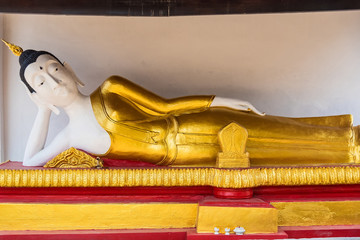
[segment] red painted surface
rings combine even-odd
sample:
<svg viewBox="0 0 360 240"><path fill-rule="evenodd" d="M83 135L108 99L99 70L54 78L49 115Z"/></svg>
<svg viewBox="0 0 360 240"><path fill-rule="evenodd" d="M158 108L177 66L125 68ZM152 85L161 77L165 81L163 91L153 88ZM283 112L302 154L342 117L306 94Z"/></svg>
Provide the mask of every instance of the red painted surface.
<svg viewBox="0 0 360 240"><path fill-rule="evenodd" d="M319 198L303 197L299 196L298 198L294 198L292 199L284 197L282 198L277 198L259 197L259 198L265 201L270 202L322 202L326 201L328 202L335 201L333 202L339 201L343 202L344 201L360 201L360 197L325 197L321 199Z"/></svg>
<svg viewBox="0 0 360 240"><path fill-rule="evenodd" d="M216 197L234 199L248 198L251 194L251 189L228 189L214 188L208 186L198 187L112 187L59 187L53 188L49 187L29 188L0 188L0 202L7 198L17 199L14 195L22 196L31 199L35 198L31 196L42 196L46 195L50 199L57 199L51 195L61 195L61 198L66 195L77 196L85 196L89 197L94 196L134 196L134 198L140 198L140 196L149 196L149 199L154 198L155 195L165 199L167 195L170 199L176 196L182 196L182 198L201 195L202 196L210 196L214 194ZM322 201L326 200L331 201L360 200L360 185L336 185L334 186L307 186L285 187L263 187L254 189L254 197L262 199L266 201Z"/></svg>
<svg viewBox="0 0 360 240"><path fill-rule="evenodd" d="M5 195L9 196L12 195L37 195L78 195L76 196L84 195L88 196L95 195L117 195L127 195L131 196L135 195L139 196L144 195L162 195L160 196L186 195L190 196L199 195L209 196L214 194L215 196L223 198L227 196L234 199L244 197L248 198L251 194L251 189L228 189L214 188L205 186L203 187L86 187L62 187L50 188L52 187L26 188L22 187L16 188L12 188L0 187L0 196ZM325 199L330 200L355 200L360 198L360 185L336 185L332 186L306 186L284 187L263 187L254 189L254 197L263 199L269 201L275 200L288 201L300 201L302 200L321 201Z"/></svg>
<svg viewBox="0 0 360 240"><path fill-rule="evenodd" d="M301 194L307 194L311 195L315 194L334 193L345 193L352 192L356 193L356 192L360 193L360 185L352 184L348 185L332 185L310 186L282 186L260 187L254 188L254 195L278 195Z"/></svg>
<svg viewBox="0 0 360 240"><path fill-rule="evenodd" d="M310 186L282 186L262 187L254 188L254 195L257 196L280 196L278 197L285 196L292 196L295 198L298 196L304 196L308 195L314 197L318 197L320 198L325 195L338 196L345 196L350 193L355 196L360 196L360 185L350 184L352 185L326 185L318 186L314 185Z"/></svg>
<svg viewBox="0 0 360 240"><path fill-rule="evenodd" d="M0 240L84 240L82 239L91 240L157 240L186 240L186 231L189 229L163 229L147 230L88 230L66 231L0 231Z"/></svg>
<svg viewBox="0 0 360 240"><path fill-rule="evenodd" d="M165 166L160 166L153 164L145 162L138 161L122 160L116 160L112 159L102 158L104 167L147 167L156 168L163 167Z"/></svg>
<svg viewBox="0 0 360 240"><path fill-rule="evenodd" d="M64 240L62 239L71 240L89 239L94 240L116 240L120 239L125 240L194 240L226 240L249 239L275 239L298 238L311 238L334 237L360 237L360 225L355 225L353 226L322 226L300 227L279 227L279 232L271 234L256 234L234 235L236 234L227 235L221 234L217 235L210 233L202 233L198 234L195 229L150 229L128 230L87 230L65 231L0 231L0 240Z"/></svg>
<svg viewBox="0 0 360 240"><path fill-rule="evenodd" d="M154 164L141 161L127 160L112 159L100 157L103 162L104 167L162 167L157 165ZM96 156L83 150L80 150L79 148L79 150L84 152L89 155L95 158L96 158Z"/></svg>
<svg viewBox="0 0 360 240"><path fill-rule="evenodd" d="M61 187L57 188L45 187L43 188L0 188L0 202L43 202L61 203L92 202L100 203L101 202L198 202L205 196L212 195L213 187L131 187L97 187L91 188L79 187L65 188Z"/></svg>
<svg viewBox="0 0 360 240"><path fill-rule="evenodd" d="M221 188L214 188L213 192L214 196L218 198L231 199L238 199L251 198L253 195L253 190L249 188L239 189Z"/></svg>
<svg viewBox="0 0 360 240"><path fill-rule="evenodd" d="M257 198L245 199L235 199L237 200L229 199L220 199L212 196L208 196L199 202L199 206L212 206L233 207L247 207L268 208L274 208L273 206L269 204L269 203Z"/></svg>
<svg viewBox="0 0 360 240"><path fill-rule="evenodd" d="M281 231L277 233L261 234L251 234L237 235L233 234L227 235L223 234L215 235L216 234L201 233L197 234L195 230L189 230L187 234L187 240L228 240L249 239L284 239L288 238L288 236L285 232Z"/></svg>
<svg viewBox="0 0 360 240"><path fill-rule="evenodd" d="M360 198L360 185L326 185L322 186L297 186L287 187L283 186L275 187L260 187L254 189L254 197L260 198L269 201L325 201L323 200L332 201L359 200Z"/></svg>
<svg viewBox="0 0 360 240"><path fill-rule="evenodd" d="M201 234L196 233L196 229L150 229L128 230L87 230L65 231L0 231L0 240L61 240L65 239L70 240L88 239L95 240L113 240L117 239L128 240L187 240L218 240L257 239L275 239L298 238L311 238L334 237L360 237L360 225L355 225L353 226L322 226L300 227L279 227L279 232L271 234L256 234L234 235L236 234L226 235L222 234L216 235L211 233Z"/></svg>
<svg viewBox="0 0 360 240"><path fill-rule="evenodd" d="M137 195L125 196L101 196L69 195L38 195L40 196L32 195L12 195L8 196L4 195L0 195L0 203L141 203L164 202L187 203L197 203L205 197L201 195L195 195L191 196L185 195L175 195L173 196L169 195L165 196L157 195L142 196Z"/></svg>
<svg viewBox="0 0 360 240"><path fill-rule="evenodd" d="M0 240L12 240L16 239L27 240L43 240L41 239L58 240L62 239L71 240L85 239L98 240L113 240L117 239L128 240L197 240L219 240L226 239L230 240L241 239L282 239L287 238L287 234L281 231L281 232L273 234L253 234L237 235L233 234L229 235L219 234L220 235L208 234L197 234L195 229L164 229L148 230L142 229L144 230L88 230L66 231L4 231L0 232Z"/></svg>
<svg viewBox="0 0 360 240"><path fill-rule="evenodd" d="M36 187L38 188L24 187L15 188L7 187L0 187L0 195L88 195L86 196L93 195L212 195L213 191L213 187Z"/></svg>
<svg viewBox="0 0 360 240"><path fill-rule="evenodd" d="M349 225L343 226L316 226L294 227L279 227L279 230L283 231L288 234L289 239L290 238L313 238L336 237L360 237L360 225Z"/></svg>
<svg viewBox="0 0 360 240"><path fill-rule="evenodd" d="M1 164L0 165L0 169L18 170L19 169L25 170L34 169L45 169L42 167L29 167L23 166L21 162L16 162L8 161L6 162L5 162Z"/></svg>

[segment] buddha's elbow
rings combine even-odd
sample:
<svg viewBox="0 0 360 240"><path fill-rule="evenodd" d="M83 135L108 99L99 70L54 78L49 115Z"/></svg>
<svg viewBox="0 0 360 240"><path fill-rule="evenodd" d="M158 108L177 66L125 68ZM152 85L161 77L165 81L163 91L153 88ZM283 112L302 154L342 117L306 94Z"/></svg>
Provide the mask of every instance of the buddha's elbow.
<svg viewBox="0 0 360 240"><path fill-rule="evenodd" d="M25 159L22 163L23 166L30 166L28 167L33 166L29 161L25 161Z"/></svg>
<svg viewBox="0 0 360 240"><path fill-rule="evenodd" d="M22 163L23 166L33 166L30 160L29 162L29 159L24 159Z"/></svg>
<svg viewBox="0 0 360 240"><path fill-rule="evenodd" d="M31 159L24 159L22 163L23 166L30 167L43 166L41 163L34 161Z"/></svg>

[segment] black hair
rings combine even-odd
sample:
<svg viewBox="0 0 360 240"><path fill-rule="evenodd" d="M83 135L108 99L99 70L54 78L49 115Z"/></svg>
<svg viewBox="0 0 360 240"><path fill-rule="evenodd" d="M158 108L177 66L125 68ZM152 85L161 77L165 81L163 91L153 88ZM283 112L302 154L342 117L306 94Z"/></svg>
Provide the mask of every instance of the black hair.
<svg viewBox="0 0 360 240"><path fill-rule="evenodd" d="M36 62L37 58L41 55L47 54L55 58L59 63L63 65L57 57L50 53L45 51L38 51L30 49L28 50L23 51L19 58L20 68L20 77L22 82L24 83L31 93L35 92L35 91L29 84L25 78L24 74L26 67L32 63Z"/></svg>

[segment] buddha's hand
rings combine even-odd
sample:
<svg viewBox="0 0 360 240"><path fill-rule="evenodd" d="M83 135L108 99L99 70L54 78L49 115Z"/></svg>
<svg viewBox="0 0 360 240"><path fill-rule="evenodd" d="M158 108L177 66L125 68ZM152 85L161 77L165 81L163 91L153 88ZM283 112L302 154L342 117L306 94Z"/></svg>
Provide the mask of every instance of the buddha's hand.
<svg viewBox="0 0 360 240"><path fill-rule="evenodd" d="M251 111L258 115L263 116L265 115L265 113L258 110L251 104L249 102L243 101L236 99L225 98L219 97L215 97L210 106L213 107L227 107L242 111Z"/></svg>
<svg viewBox="0 0 360 240"><path fill-rule="evenodd" d="M53 105L45 102L40 99L36 93L31 93L28 91L27 91L29 96L32 101L36 104L40 111L45 111L49 110L53 112L57 115L59 115L60 112L58 108L57 108Z"/></svg>

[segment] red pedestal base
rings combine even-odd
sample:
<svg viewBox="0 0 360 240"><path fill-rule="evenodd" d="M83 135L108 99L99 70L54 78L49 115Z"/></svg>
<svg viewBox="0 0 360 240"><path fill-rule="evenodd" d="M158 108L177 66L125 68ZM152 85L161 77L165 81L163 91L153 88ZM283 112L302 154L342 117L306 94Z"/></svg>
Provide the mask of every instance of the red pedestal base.
<svg viewBox="0 0 360 240"><path fill-rule="evenodd" d="M17 239L26 240L78 240L82 239L101 240L115 240L119 239L126 240L206 240L223 240L252 239L276 239L299 238L313 238L336 237L360 237L360 225L354 225L352 226L323 226L301 227L280 227L278 233L268 234L253 234L237 235L233 234L229 235L219 234L220 235L210 234L198 234L195 229L161 229L123 230L88 230L66 231L0 231L0 240L13 240Z"/></svg>
<svg viewBox="0 0 360 240"><path fill-rule="evenodd" d="M250 188L238 189L220 188L214 188L213 192L214 196L218 198L231 199L238 199L251 198L253 195L253 190Z"/></svg>
<svg viewBox="0 0 360 240"><path fill-rule="evenodd" d="M228 235L222 234L217 235L213 234L199 234L194 230L192 231L188 231L187 236L187 240L229 240L250 239L284 239L288 238L288 236L285 232L281 231L277 233L259 234L252 234L238 235L232 234Z"/></svg>
<svg viewBox="0 0 360 240"><path fill-rule="evenodd" d="M161 229L147 230L88 230L66 231L6 231L0 232L0 240L67 240L82 240L86 239L97 240L162 240L186 240L187 229Z"/></svg>
<svg viewBox="0 0 360 240"><path fill-rule="evenodd" d="M289 238L317 238L344 237L360 237L360 225L345 225L341 226L339 225L337 226L314 226L292 227L280 227L278 228L287 233Z"/></svg>

